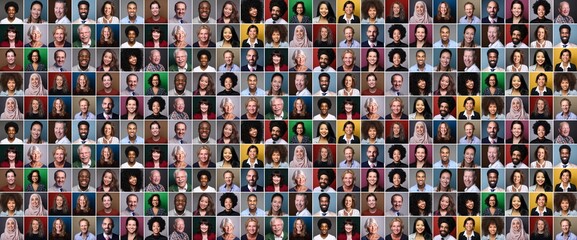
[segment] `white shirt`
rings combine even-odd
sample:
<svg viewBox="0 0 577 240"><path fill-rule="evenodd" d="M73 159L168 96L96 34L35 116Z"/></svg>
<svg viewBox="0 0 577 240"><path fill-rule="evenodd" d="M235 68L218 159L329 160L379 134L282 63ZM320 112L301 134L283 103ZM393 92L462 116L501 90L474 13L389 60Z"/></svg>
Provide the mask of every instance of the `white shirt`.
<svg viewBox="0 0 577 240"><path fill-rule="evenodd" d="M195 188L194 187L193 192L214 192L212 193L216 192L216 189L210 186L206 186L208 187L203 191L200 186L199 186Z"/></svg>
<svg viewBox="0 0 577 240"><path fill-rule="evenodd" d="M515 166L512 162L510 164L509 162L506 166L506 168L528 168L528 167L525 163L521 162Z"/></svg>
<svg viewBox="0 0 577 240"><path fill-rule="evenodd" d="M476 65L475 63L469 67L467 67L463 70L466 72L479 72L480 70Z"/></svg>
<svg viewBox="0 0 577 240"><path fill-rule="evenodd" d="M508 48L528 48L528 47L525 43L521 42L515 46L516 45L512 43L514 42L510 42L505 46Z"/></svg>
<svg viewBox="0 0 577 240"><path fill-rule="evenodd" d="M464 189L464 192L479 192L480 190L476 185L476 184L471 185L473 186Z"/></svg>
<svg viewBox="0 0 577 240"><path fill-rule="evenodd" d="M126 162L124 163L119 167L124 168L144 168L144 167L141 163L137 162L135 162L135 163L132 167L127 163L129 162Z"/></svg>
<svg viewBox="0 0 577 240"><path fill-rule="evenodd" d="M317 235L312 239L315 240L336 240L336 239L333 235L329 234L328 234L326 238L323 238L319 235L321 234Z"/></svg>

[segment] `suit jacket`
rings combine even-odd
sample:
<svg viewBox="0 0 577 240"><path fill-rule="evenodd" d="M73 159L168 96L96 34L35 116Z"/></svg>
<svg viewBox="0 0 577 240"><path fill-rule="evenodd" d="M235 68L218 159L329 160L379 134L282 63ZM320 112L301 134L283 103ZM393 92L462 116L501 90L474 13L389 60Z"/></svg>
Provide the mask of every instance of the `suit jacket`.
<svg viewBox="0 0 577 240"><path fill-rule="evenodd" d="M467 237L465 237L465 231L461 232L458 236L457 240L467 240ZM474 237L471 238L471 240L480 240L481 238L480 234L478 232L474 232Z"/></svg>
<svg viewBox="0 0 577 240"><path fill-rule="evenodd" d="M546 207L546 212L543 214L546 216L552 216L553 212L551 209ZM539 216L539 213L535 210L537 210L537 207L536 207L532 209L530 215L533 216Z"/></svg>
<svg viewBox="0 0 577 240"><path fill-rule="evenodd" d="M97 115L97 119L105 119L104 115L105 114L101 113ZM119 117L120 116L116 113L112 113L111 116L112 114L112 119L118 119Z"/></svg>
<svg viewBox="0 0 577 240"><path fill-rule="evenodd" d="M498 17L497 15L496 19L496 23L504 23L504 19L502 17ZM482 23L490 23L489 19L488 17L484 17L483 19L482 17Z"/></svg>
<svg viewBox="0 0 577 240"><path fill-rule="evenodd" d="M369 43L367 42L369 41L364 41L361 43L361 47L370 47ZM384 43L380 41L377 41L377 46L375 47L384 47Z"/></svg>
<svg viewBox="0 0 577 240"><path fill-rule="evenodd" d="M265 119L269 120L273 120L275 119L274 115L275 114L271 112L266 114L265 115ZM288 115L287 113L283 111L283 119L288 119Z"/></svg>
<svg viewBox="0 0 577 240"><path fill-rule="evenodd" d="M82 163L79 159L78 161L74 161L72 164L73 167L76 168L82 168ZM92 160L90 165L92 169L93 168L95 167L95 162L97 161L93 160Z"/></svg>
<svg viewBox="0 0 577 240"><path fill-rule="evenodd" d="M467 118L465 114L465 111L464 111L460 113L459 112L458 119L462 120L466 120ZM478 112L474 111L474 117L473 115L472 119L479 120L480 118L480 114Z"/></svg>
<svg viewBox="0 0 577 240"><path fill-rule="evenodd" d="M250 168L250 165L248 164L248 160L249 159L245 160L242 162L242 166L240 167L245 168ZM256 168L263 168L264 166L263 162L262 161L257 159L257 163L258 163Z"/></svg>
<svg viewBox="0 0 577 240"><path fill-rule="evenodd" d="M112 235L112 238L109 240L117 240L119 239L119 235L118 235L114 233L110 234ZM97 240L105 240L103 233L99 234L96 237Z"/></svg>
<svg viewBox="0 0 577 240"><path fill-rule="evenodd" d="M82 47L82 42L79 40L75 41L72 44L73 47ZM92 40L90 46L91 47L95 47L95 42L97 41Z"/></svg>
<svg viewBox="0 0 577 240"><path fill-rule="evenodd" d="M254 47L264 47L264 42L262 40L258 39L257 38L257 42ZM242 43L241 47L250 47L248 48L252 47L247 43L247 39L246 39L242 41Z"/></svg>
<svg viewBox="0 0 577 240"><path fill-rule="evenodd" d="M488 137L486 137L482 139L482 143L485 144L490 144L490 140L489 142ZM501 143L500 144L504 143L504 139L500 137L497 137L497 143Z"/></svg>
<svg viewBox="0 0 577 240"><path fill-rule="evenodd" d="M241 192L250 192L247 185L243 186L241 188ZM263 187L259 185L256 185L256 192L261 192L263 191Z"/></svg>
<svg viewBox="0 0 577 240"><path fill-rule="evenodd" d="M364 168L370 168L368 161L363 161L361 167ZM377 166L375 167L380 168L384 167L384 163L380 161L375 162L378 164L376 164Z"/></svg>
<svg viewBox="0 0 577 240"><path fill-rule="evenodd" d="M265 240L275 240L275 237L273 233L269 233L265 235ZM288 233L283 231L283 239L281 240L288 240Z"/></svg>
<svg viewBox="0 0 577 240"><path fill-rule="evenodd" d="M561 187L561 183L560 183L556 185L554 191L557 192L563 192L563 189ZM577 192L577 188L574 184L570 183L570 187L569 192Z"/></svg>
<svg viewBox="0 0 577 240"><path fill-rule="evenodd" d="M249 67L248 69L248 65L245 65L241 67L241 71L250 72ZM263 71L263 67L262 66L257 64L256 67L257 68L256 71Z"/></svg>
<svg viewBox="0 0 577 240"><path fill-rule="evenodd" d="M176 185L172 185L170 186L169 187L169 191L172 192L178 192L179 190L178 191L178 186ZM190 186L189 185L186 192L192 192L192 187Z"/></svg>
<svg viewBox="0 0 577 240"><path fill-rule="evenodd" d="M575 64L571 63L570 62L570 67L568 71L577 71L576 66ZM553 70L558 71L563 71L563 68L561 68L561 63L559 63L555 65L555 69Z"/></svg>
<svg viewBox="0 0 577 240"><path fill-rule="evenodd" d="M359 16L353 15L353 21L352 19L351 23L360 23L360 19ZM344 20L345 15L343 15L338 18L338 23L347 23L345 19Z"/></svg>
<svg viewBox="0 0 577 240"><path fill-rule="evenodd" d="M544 95L548 96L552 95L553 91L550 88L546 87L546 93L545 91ZM537 92L537 87L536 87L532 89L530 94L533 95L538 96L539 94L538 90ZM574 67L573 65L572 68Z"/></svg>
<svg viewBox="0 0 577 240"><path fill-rule="evenodd" d="M169 67L169 71L178 71L178 66L176 65L170 65ZM192 64L188 64L187 67L186 71L192 71L193 67L192 69Z"/></svg>
<svg viewBox="0 0 577 240"><path fill-rule="evenodd" d="M354 135L353 139L354 138L351 142L351 144L359 144L360 142L360 138L358 136ZM339 137L338 142L340 144L345 144L347 143L344 138L344 135Z"/></svg>

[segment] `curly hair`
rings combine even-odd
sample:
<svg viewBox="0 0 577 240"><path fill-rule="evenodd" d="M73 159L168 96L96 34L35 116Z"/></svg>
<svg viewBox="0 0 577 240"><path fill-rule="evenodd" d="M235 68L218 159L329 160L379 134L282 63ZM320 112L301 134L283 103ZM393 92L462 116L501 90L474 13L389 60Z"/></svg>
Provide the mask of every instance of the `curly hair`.
<svg viewBox="0 0 577 240"><path fill-rule="evenodd" d="M265 159L267 163L271 164L272 162L272 155L275 153L279 153L280 155L280 162L285 162L287 161L287 157L288 155L286 147L282 145L269 145L271 146L267 146L265 150Z"/></svg>
<svg viewBox="0 0 577 240"><path fill-rule="evenodd" d="M401 184L403 184L406 180L406 174L404 170L397 168L393 168L388 174L388 178L390 183L394 182L393 181L394 175L396 175L398 174L401 179Z"/></svg>
<svg viewBox="0 0 577 240"><path fill-rule="evenodd" d="M232 208L236 207L238 200L237 196L233 193L223 193L223 195L221 195L219 199L220 203L221 206L224 207L226 199L230 199L232 202Z"/></svg>
<svg viewBox="0 0 577 240"><path fill-rule="evenodd" d="M458 211L459 215L464 216L475 216L479 214L480 205L479 202L479 194L477 193L460 193L458 197ZM471 202L474 204L472 210L467 209L467 202Z"/></svg>
<svg viewBox="0 0 577 240"><path fill-rule="evenodd" d="M241 15L241 19L243 23L260 23L263 19L263 2L260 0L243 0L241 3L241 10L242 8L243 12ZM247 13L251 10L249 9L256 9L258 12L256 16L254 21L252 20L250 15Z"/></svg>
<svg viewBox="0 0 577 240"><path fill-rule="evenodd" d="M2 75L0 77L0 83L3 91L8 91L8 89L7 85L8 81L14 81L16 86L15 89L15 91L20 90L22 89L22 85L23 79L21 74L9 72L10 73L2 73Z"/></svg>
<svg viewBox="0 0 577 240"><path fill-rule="evenodd" d="M479 73L460 73L458 77L458 82L461 84L458 84L458 91L460 95L468 96L473 95L478 95L480 86L479 81L479 77L480 79ZM468 89L466 85L467 81L471 81L475 84L474 85L472 89Z"/></svg>
<svg viewBox="0 0 577 240"><path fill-rule="evenodd" d="M22 210L21 207L22 209L23 199L21 194L15 193L10 192L8 193L3 193L0 197L0 203L1 201L0 209L2 209L2 211L7 212L9 211L8 206L7 206L9 201L13 201L15 204L15 209L14 211Z"/></svg>
<svg viewBox="0 0 577 240"><path fill-rule="evenodd" d="M268 44L273 42L272 37L273 33L275 32L279 33L280 37L280 42L287 41L287 37L288 35L286 26L278 24L270 24L272 25L267 25L265 29L265 38Z"/></svg>
<svg viewBox="0 0 577 240"><path fill-rule="evenodd" d="M420 73L411 73L409 78L410 86L414 86L416 87L411 87L410 90L411 95L415 95L416 96L420 95L427 96L431 93L431 81L432 77L430 73L422 73L418 72ZM422 81L426 82L425 83L425 89L421 89L417 87L419 82L421 82ZM419 50L417 51L421 51L423 50Z"/></svg>
<svg viewBox="0 0 577 240"><path fill-rule="evenodd" d="M491 105L495 105L497 109L497 114L501 114L503 110L504 104L503 99L500 97L484 97L482 103L482 107L483 115L490 115L489 110L489 106Z"/></svg>
<svg viewBox="0 0 577 240"><path fill-rule="evenodd" d="M143 54L142 49L122 49L121 52L121 69L124 71L139 71L141 68L142 70L143 62L142 58ZM135 66L133 67L129 62L129 58L132 57L136 57L137 61Z"/></svg>
<svg viewBox="0 0 577 240"><path fill-rule="evenodd" d="M388 30L389 38L393 38L394 31L397 30L399 31L401 35L401 39L404 39L406 35L406 29L403 25L399 24L395 24L391 26L390 26Z"/></svg>
<svg viewBox="0 0 577 240"><path fill-rule="evenodd" d="M368 13L370 8L374 8L375 9L377 14L376 18L382 18L382 15L384 11L384 5L381 1L377 0L365 0L364 2L363 0L362 6L361 13L362 11L362 16L364 19L368 19L369 18L369 14ZM405 12L401 10L401 14Z"/></svg>
<svg viewBox="0 0 577 240"><path fill-rule="evenodd" d="M546 0L537 0L532 6L534 14L536 14L537 16L539 6L543 6L543 7L545 11L545 15L548 15L550 13L551 7L550 3Z"/></svg>
<svg viewBox="0 0 577 240"><path fill-rule="evenodd" d="M397 48L390 50L390 52L388 54L388 58L391 63L393 62L394 55L398 54L401 59L401 64L405 62L406 60L406 52L402 49Z"/></svg>
<svg viewBox="0 0 577 240"><path fill-rule="evenodd" d="M376 138L382 138L383 136L384 128L382 122L376 121L364 121L362 125L362 134L364 139L368 139L369 138L368 133L369 129L373 128L374 129L376 130L377 134Z"/></svg>
<svg viewBox="0 0 577 240"><path fill-rule="evenodd" d="M562 91L561 83L566 80L569 84L569 91L575 89L575 84L576 86L577 79L575 75L571 73L555 73L554 79L555 79L554 83L556 92L557 91Z"/></svg>
<svg viewBox="0 0 577 240"><path fill-rule="evenodd" d="M431 194L429 193L411 193L409 198L410 200L410 207L409 211L411 215L416 216L427 216L432 213L431 212L431 207L432 203L431 198ZM425 202L425 208L421 214L421 209L417 207L419 202Z"/></svg>
<svg viewBox="0 0 577 240"><path fill-rule="evenodd" d="M576 210L575 209L575 205L577 201L575 195L572 193L556 193L554 199L555 200L554 203L555 211L562 211L561 206L561 202L565 201L569 203L569 207L568 211Z"/></svg>
<svg viewBox="0 0 577 240"><path fill-rule="evenodd" d="M245 144L256 143L256 144L260 143L263 139L263 123L260 121L243 121L241 124L241 129L243 130L243 134L241 134L241 141ZM253 143L251 136L248 134L244 134L250 132L251 129L256 129L258 132L255 140Z"/></svg>

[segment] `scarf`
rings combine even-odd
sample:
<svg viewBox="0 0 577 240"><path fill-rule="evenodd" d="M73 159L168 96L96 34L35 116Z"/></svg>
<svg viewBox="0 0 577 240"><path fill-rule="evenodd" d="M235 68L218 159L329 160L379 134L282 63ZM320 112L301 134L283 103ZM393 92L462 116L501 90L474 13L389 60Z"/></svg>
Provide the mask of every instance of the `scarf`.
<svg viewBox="0 0 577 240"><path fill-rule="evenodd" d="M524 240L528 239L528 237L524 230L523 223L519 218L514 218L513 220L512 218L512 223L515 221L519 222L520 226L520 227L519 231L515 231L511 224L510 232L507 234L506 239L509 240Z"/></svg>
<svg viewBox="0 0 577 240"><path fill-rule="evenodd" d="M1 115L1 119L7 120L8 119L21 119L23 118L23 114L19 112L18 103L15 98L11 97L9 97L6 101L5 105L5 109L3 113ZM7 106L9 102L13 102L15 106L14 105L14 110L10 111Z"/></svg>
<svg viewBox="0 0 577 240"><path fill-rule="evenodd" d="M30 197L29 205L28 209L25 210L25 215L28 216L44 216L46 211L43 207L42 200L39 194L32 194ZM39 200L39 204L37 207L33 207L31 203L34 197L35 197Z"/></svg>
<svg viewBox="0 0 577 240"><path fill-rule="evenodd" d="M18 228L18 224L16 220L13 218L8 218L5 224L5 228L4 233L1 234L0 239L3 240L19 240L23 239L23 235L19 232ZM11 221L15 224L14 231L10 232L10 230L9 232L7 226L10 221Z"/></svg>
<svg viewBox="0 0 577 240"><path fill-rule="evenodd" d="M307 155L306 154L306 148L303 148L305 147L298 145L300 146L295 147L295 152L300 149L303 150L304 154L304 157L300 159L296 157L296 153L294 156L293 154L293 159L290 163L290 167L301 168L312 168L313 166L312 162L310 161L309 160Z"/></svg>
<svg viewBox="0 0 577 240"><path fill-rule="evenodd" d="M414 129L414 134L412 138L411 136L410 143L422 143L420 144L427 143L432 143L427 131L427 127L425 123L421 121L420 121L416 123ZM424 129L423 134L418 134L417 132L417 128L418 126L422 126Z"/></svg>
<svg viewBox="0 0 577 240"><path fill-rule="evenodd" d="M432 23L432 17L429 16L426 4L422 1L419 1L415 3L415 9L414 14L411 18L409 22L410 23ZM419 4L420 5L424 8L424 10L423 14L419 15L416 10L416 8Z"/></svg>
<svg viewBox="0 0 577 240"><path fill-rule="evenodd" d="M30 79L34 78L32 77L37 77L39 81L39 83L37 87L32 86L32 81L30 81L28 87L25 91L25 95L32 95L36 96L45 95L47 94L47 90L43 88L42 79L40 75L36 73L35 73L30 76Z"/></svg>
<svg viewBox="0 0 577 240"><path fill-rule="evenodd" d="M293 40L290 43L290 47L301 47L299 48L308 47L312 47L313 45L311 41L309 41L307 34L306 28L303 26L301 25L299 25L295 27ZM299 39L300 38L297 38L296 34L299 29L303 31L303 37Z"/></svg>
<svg viewBox="0 0 577 240"><path fill-rule="evenodd" d="M528 116L524 109L524 105L522 100L518 97L516 97L512 99L511 104L512 102L509 113L507 113L506 118L509 119L528 119ZM513 107L513 103L516 102L520 104L519 110L514 110Z"/></svg>

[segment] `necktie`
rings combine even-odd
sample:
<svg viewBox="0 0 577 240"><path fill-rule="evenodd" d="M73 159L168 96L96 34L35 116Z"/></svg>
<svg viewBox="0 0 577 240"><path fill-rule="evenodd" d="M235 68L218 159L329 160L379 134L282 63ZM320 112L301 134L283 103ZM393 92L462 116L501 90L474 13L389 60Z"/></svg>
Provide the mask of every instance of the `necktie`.
<svg viewBox="0 0 577 240"><path fill-rule="evenodd" d="M131 212L131 216L135 216L134 212Z"/></svg>
<svg viewBox="0 0 577 240"><path fill-rule="evenodd" d="M109 116L108 115L104 115L106 120L109 120Z"/></svg>
<svg viewBox="0 0 577 240"><path fill-rule="evenodd" d="M491 68L491 72L494 72L496 70L493 68Z"/></svg>
<svg viewBox="0 0 577 240"><path fill-rule="evenodd" d="M396 212L396 216L400 216L400 213L398 212Z"/></svg>
<svg viewBox="0 0 577 240"><path fill-rule="evenodd" d="M84 140L80 142L83 144L85 144L87 142Z"/></svg>
<svg viewBox="0 0 577 240"><path fill-rule="evenodd" d="M63 72L64 71L63 68L59 68L60 72Z"/></svg>
<svg viewBox="0 0 577 240"><path fill-rule="evenodd" d="M276 21L271 22L274 24L276 24Z"/></svg>
<svg viewBox="0 0 577 240"><path fill-rule="evenodd" d="M563 168L566 168L567 166L567 164L563 164Z"/></svg>
<svg viewBox="0 0 577 240"><path fill-rule="evenodd" d="M491 188L491 192L494 192L496 190L493 188Z"/></svg>
<svg viewBox="0 0 577 240"><path fill-rule="evenodd" d="M441 117L441 120L444 120L445 118L446 117Z"/></svg>
<svg viewBox="0 0 577 240"><path fill-rule="evenodd" d="M513 45L514 48L518 47L516 46L518 45Z"/></svg>
<svg viewBox="0 0 577 240"><path fill-rule="evenodd" d="M81 23L84 24L86 23L86 20L82 20Z"/></svg>
<svg viewBox="0 0 577 240"><path fill-rule="evenodd" d="M63 189L61 188L58 189L60 190L58 191L63 192Z"/></svg>
<svg viewBox="0 0 577 240"><path fill-rule="evenodd" d="M179 21L182 25L183 21L183 20L179 20Z"/></svg>
<svg viewBox="0 0 577 240"><path fill-rule="evenodd" d="M396 92L396 95L399 96L400 96L400 92Z"/></svg>
<svg viewBox="0 0 577 240"><path fill-rule="evenodd" d="M131 95L134 96L135 94L135 92L131 92Z"/></svg>
<svg viewBox="0 0 577 240"><path fill-rule="evenodd" d="M255 70L251 67L249 67L251 73L252 72Z"/></svg>
<svg viewBox="0 0 577 240"><path fill-rule="evenodd" d="M183 141L182 140L178 141L181 143L179 144L183 144Z"/></svg>
<svg viewBox="0 0 577 240"><path fill-rule="evenodd" d="M327 214L326 213L322 213L322 216L326 216Z"/></svg>
<svg viewBox="0 0 577 240"><path fill-rule="evenodd" d="M110 240L108 236L105 236L105 240Z"/></svg>
<svg viewBox="0 0 577 240"><path fill-rule="evenodd" d="M372 43L370 43L370 47L373 48L374 46L374 44Z"/></svg>
<svg viewBox="0 0 577 240"><path fill-rule="evenodd" d="M567 46L567 44L563 44L563 48L566 48Z"/></svg>
<svg viewBox="0 0 577 240"><path fill-rule="evenodd" d="M325 92L323 92L322 95L325 96L328 94Z"/></svg>

